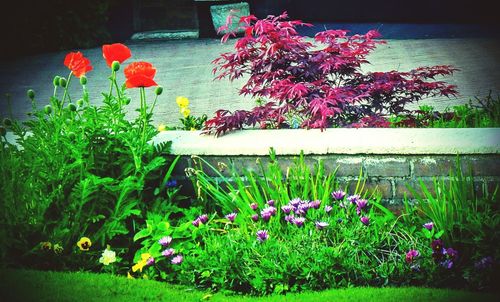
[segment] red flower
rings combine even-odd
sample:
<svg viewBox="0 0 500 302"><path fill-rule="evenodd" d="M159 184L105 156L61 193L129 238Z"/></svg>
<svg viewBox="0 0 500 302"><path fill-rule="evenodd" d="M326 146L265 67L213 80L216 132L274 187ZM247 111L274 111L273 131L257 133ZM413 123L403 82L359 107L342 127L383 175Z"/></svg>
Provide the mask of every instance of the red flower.
<svg viewBox="0 0 500 302"><path fill-rule="evenodd" d="M135 62L130 64L124 69L124 73L126 78L126 87L129 88L146 87L157 86L157 83L153 79L155 75L156 70L151 63L145 62Z"/></svg>
<svg viewBox="0 0 500 302"><path fill-rule="evenodd" d="M115 44L104 45L102 46L103 58L105 59L108 66L111 67L113 61L117 61L121 64L122 63L126 60L131 57L131 52L129 48L123 44L119 43L115 43Z"/></svg>
<svg viewBox="0 0 500 302"><path fill-rule="evenodd" d="M66 55L64 62L64 65L68 67L73 73L75 76L79 78L87 72L92 70L93 68L90 63L90 61L87 57L86 59L81 52L71 52Z"/></svg>

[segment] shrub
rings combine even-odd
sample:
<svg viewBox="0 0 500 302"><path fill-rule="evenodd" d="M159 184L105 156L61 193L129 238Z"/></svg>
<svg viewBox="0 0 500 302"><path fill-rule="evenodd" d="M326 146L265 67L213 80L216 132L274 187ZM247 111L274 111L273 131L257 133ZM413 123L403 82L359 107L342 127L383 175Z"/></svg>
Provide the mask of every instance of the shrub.
<svg viewBox="0 0 500 302"><path fill-rule="evenodd" d="M295 115L300 117L300 128L324 128L332 126L357 126L368 127L380 125L381 118L388 114L399 114L407 111L405 105L415 102L427 96L443 95L447 96L458 94L454 86L441 81L429 81L435 77L449 75L458 70L450 66L421 67L407 72L392 71L362 73L361 68L362 64L368 63L366 57L377 45L386 42L376 39L381 35L373 30L363 35L348 36L346 30L326 30L315 35L316 46L297 33L295 27L309 24L298 21L288 21L285 13L279 16L272 16L259 20L253 16L242 17L240 21L244 24L245 35L236 42L234 52L224 53L213 61L216 66L213 71L218 74L217 79L228 78L234 80L249 74L247 82L240 90L241 94L271 99L270 101L251 110L238 110L233 113L227 110L217 110L215 117L206 121L205 132L219 135L231 130L241 129L246 125L253 126L257 124L265 127L269 124L275 127L291 127L286 116ZM228 33L222 39L226 40L232 33Z"/></svg>

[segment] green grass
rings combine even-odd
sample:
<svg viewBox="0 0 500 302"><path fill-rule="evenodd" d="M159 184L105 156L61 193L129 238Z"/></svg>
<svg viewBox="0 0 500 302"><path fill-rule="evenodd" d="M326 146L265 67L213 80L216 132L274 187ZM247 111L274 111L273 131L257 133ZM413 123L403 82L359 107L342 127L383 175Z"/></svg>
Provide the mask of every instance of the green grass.
<svg viewBox="0 0 500 302"><path fill-rule="evenodd" d="M263 298L244 296L230 296L219 293L207 297L208 293L189 288L148 280L130 280L125 278L103 274L48 272L17 270L0 270L0 288L2 295L2 301L104 301L108 302L117 301L173 301L177 302L190 301L229 301L233 302L244 301L250 302L255 301L368 301L399 301L496 301L495 295L491 294L442 289L418 288L413 287L401 288L351 288L275 296L270 296Z"/></svg>

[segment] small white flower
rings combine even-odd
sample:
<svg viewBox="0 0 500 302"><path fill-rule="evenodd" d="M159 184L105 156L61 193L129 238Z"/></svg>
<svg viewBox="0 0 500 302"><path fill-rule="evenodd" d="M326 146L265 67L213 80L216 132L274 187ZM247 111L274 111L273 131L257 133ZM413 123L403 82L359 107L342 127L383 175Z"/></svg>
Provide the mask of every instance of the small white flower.
<svg viewBox="0 0 500 302"><path fill-rule="evenodd" d="M112 263L116 262L116 253L113 251L107 248L103 251L101 258L100 256L99 262L103 264L104 265L108 265Z"/></svg>

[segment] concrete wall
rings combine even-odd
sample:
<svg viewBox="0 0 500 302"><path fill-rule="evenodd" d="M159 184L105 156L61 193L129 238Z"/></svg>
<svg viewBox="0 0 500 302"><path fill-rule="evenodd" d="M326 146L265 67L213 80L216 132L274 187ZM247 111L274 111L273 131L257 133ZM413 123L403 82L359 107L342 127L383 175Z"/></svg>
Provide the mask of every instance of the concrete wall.
<svg viewBox="0 0 500 302"><path fill-rule="evenodd" d="M366 180L366 188L379 190L385 201L390 204L400 204L405 194L411 198L413 197L407 188L406 183L417 188L420 179L428 186L432 186L434 177L448 177L450 170L454 168L458 155L463 172L473 172L478 191L484 182L491 192L500 182L500 129L329 129L323 132L316 130L251 130L235 132L219 138L203 135L197 132L173 131L161 133L154 142L173 140L173 153L182 157L175 171L175 179L185 180L184 170L194 164L191 155L198 155L215 167L220 163L233 164L239 172L244 168L256 171L260 170L256 162L258 157L265 166L269 159L267 155L270 147L275 148L281 168L284 172L302 150L305 154L306 163L312 168L320 159L324 164L326 172L337 170L336 175L342 186L348 185L354 187L361 171ZM222 174L230 176L227 168Z"/></svg>

